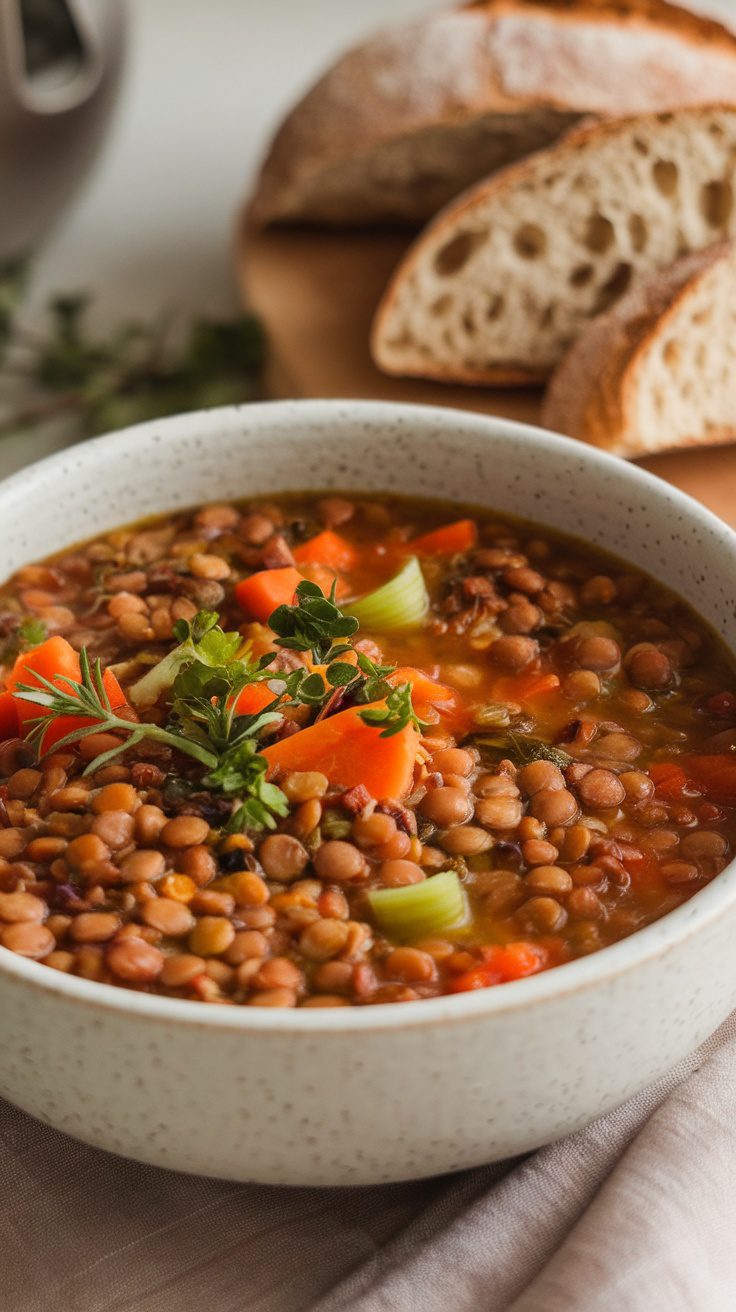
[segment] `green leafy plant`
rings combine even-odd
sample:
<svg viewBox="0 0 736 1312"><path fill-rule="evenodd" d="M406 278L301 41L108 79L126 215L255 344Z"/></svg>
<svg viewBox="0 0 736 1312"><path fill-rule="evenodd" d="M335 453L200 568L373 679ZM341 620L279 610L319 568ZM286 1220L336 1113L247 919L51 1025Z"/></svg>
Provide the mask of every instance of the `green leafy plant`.
<svg viewBox="0 0 736 1312"><path fill-rule="evenodd" d="M228 322L197 318L185 326L166 317L154 323L126 322L102 338L90 333L87 322L89 297L83 293L54 296L48 303L48 330L36 334L17 321L28 272L28 261L20 260L0 264L0 385L13 388L11 409L0 418L0 436L26 431L53 419L72 421L82 437L180 411L251 399L257 392L264 351L264 337L258 319L246 314Z"/></svg>
<svg viewBox="0 0 736 1312"><path fill-rule="evenodd" d="M265 781L266 760L257 753L256 741L265 727L281 720L281 714L267 708L253 715L237 715L234 702L244 686L263 677L255 665L226 658L233 649L233 636L241 642L240 635L225 634L217 625L217 616L203 611L187 627L187 633L181 645L189 654L189 664L179 672L171 687L172 697L165 727L145 721L131 722L112 709L104 684L99 660L92 666L85 648L80 653L81 683L59 675L57 684L36 673L39 687L21 683L14 695L41 708L42 713L33 720L28 740L40 750L50 717L88 717L91 722L74 728L54 745L54 750L76 743L93 733L110 732L122 736L118 745L92 761L86 772L99 769L144 740L160 743L188 756L206 768L203 785L240 801L230 823L238 827L275 828L275 816L288 814L288 804L281 790ZM223 659L223 664L210 664L199 658L204 654L207 659Z"/></svg>
<svg viewBox="0 0 736 1312"><path fill-rule="evenodd" d="M355 649L343 640L357 632L357 621L341 613L332 595L327 599L316 585L305 581L297 589L295 605L279 607L269 620L283 648L308 653L326 665L326 679L304 667L281 676L270 669L277 653L269 652L256 662L239 633L222 630L217 613L202 610L190 621L178 621L173 630L178 644L128 690L132 705L142 712L166 701L166 724L126 719L110 706L99 660L93 666L85 649L80 652L81 683L60 675L56 683L36 673L37 685L20 684L14 695L41 708L28 737L40 752L50 717L87 717L88 723L74 726L54 747L70 746L93 733L110 732L120 736L120 743L88 764L87 772L95 771L144 740L158 742L190 757L206 769L200 784L235 801L229 828L272 828L289 811L284 793L266 779L267 763L257 747L264 730L281 720L287 705L306 705L321 712L337 692L349 694L354 704L382 701L383 705L366 705L361 715L365 722L381 728L381 737L390 737L410 725L422 732L426 726L415 716L409 683L394 687L385 679L396 667L376 665L364 652L356 652L357 664L338 659ZM252 715L237 712L239 694L250 685L267 682L273 699Z"/></svg>
<svg viewBox="0 0 736 1312"><path fill-rule="evenodd" d="M284 691L289 698L311 706L323 706L338 688L343 691L345 700L358 705L385 699L386 706L368 708L360 714L366 723L382 727L381 737L392 736L412 724L421 733L430 726L418 719L414 711L410 683L394 686L387 680L397 667L393 664L378 666L364 652L355 650L351 643L339 641L353 636L359 628L358 620L343 613L335 602L335 583L327 599L316 584L304 580L296 589L296 604L280 606L270 617L269 624L277 635L277 644L287 649L310 653L313 659L326 667L324 681L320 674L297 670L284 679ZM274 652L261 657L261 666L265 669L274 661ZM338 659L348 653L354 653L358 664Z"/></svg>

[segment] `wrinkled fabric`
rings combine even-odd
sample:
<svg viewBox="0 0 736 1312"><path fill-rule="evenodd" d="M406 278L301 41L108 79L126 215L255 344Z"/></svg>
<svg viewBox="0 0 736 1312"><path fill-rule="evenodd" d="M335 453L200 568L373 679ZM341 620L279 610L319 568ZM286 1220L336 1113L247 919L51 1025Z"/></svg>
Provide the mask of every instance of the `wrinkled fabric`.
<svg viewBox="0 0 736 1312"><path fill-rule="evenodd" d="M271 1312L526 1312L731 1312L736 1304L736 1014L695 1054L656 1085L588 1128L521 1160L422 1182L358 1189L275 1189L188 1177L127 1162L76 1143L0 1103L0 1306L4 1312Z"/></svg>

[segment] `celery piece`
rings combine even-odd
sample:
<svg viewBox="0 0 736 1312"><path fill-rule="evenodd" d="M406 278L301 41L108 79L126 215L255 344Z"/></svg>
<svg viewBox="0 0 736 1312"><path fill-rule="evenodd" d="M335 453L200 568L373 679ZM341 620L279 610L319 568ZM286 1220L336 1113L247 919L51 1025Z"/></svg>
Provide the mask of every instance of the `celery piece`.
<svg viewBox="0 0 736 1312"><path fill-rule="evenodd" d="M378 632L411 628L420 625L429 610L429 599L420 564L416 556L408 558L398 573L388 582L351 605L350 612L359 622L361 626Z"/></svg>
<svg viewBox="0 0 736 1312"><path fill-rule="evenodd" d="M465 920L467 909L464 891L455 871L449 869L418 883L399 887L372 890L367 895L377 926L390 937L401 940L419 939L437 932L459 925Z"/></svg>

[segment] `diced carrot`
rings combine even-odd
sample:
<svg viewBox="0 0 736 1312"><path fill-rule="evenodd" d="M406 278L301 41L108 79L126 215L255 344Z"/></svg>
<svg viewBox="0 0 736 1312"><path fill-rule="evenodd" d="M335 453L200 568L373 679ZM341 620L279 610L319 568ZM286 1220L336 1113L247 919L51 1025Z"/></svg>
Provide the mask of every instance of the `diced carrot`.
<svg viewBox="0 0 736 1312"><path fill-rule="evenodd" d="M409 726L391 737L381 738L381 727L366 724L359 713L366 708L353 707L326 718L264 749L263 754L271 767L292 771L315 771L323 773L334 786L347 789L363 784L371 796L377 799L404 797L411 789L419 739L415 730Z"/></svg>
<svg viewBox="0 0 736 1312"><path fill-rule="evenodd" d="M686 756L678 758L687 776L710 801L726 805L736 805L736 755L727 753Z"/></svg>
<svg viewBox="0 0 736 1312"><path fill-rule="evenodd" d="M262 710L275 700L275 694L270 690L265 682L258 682L246 686L238 695L235 704L235 712L240 715L252 715Z"/></svg>
<svg viewBox="0 0 736 1312"><path fill-rule="evenodd" d="M17 658L12 669L6 677L6 686L11 695L19 684L44 687L34 675L40 675L58 686L62 691L75 695L68 685L60 681L60 676L78 683L82 680L79 655L67 640L55 634L35 648ZM46 752L68 734L78 729L96 723L93 718L81 716L61 716L53 719L42 738L41 751ZM21 733L30 731L30 722L43 714L43 708L14 696ZM125 695L113 673L106 669L103 673L103 685L113 710L126 704Z"/></svg>
<svg viewBox="0 0 736 1312"><path fill-rule="evenodd" d="M250 644L249 653L253 658L258 658L274 650L274 643L275 635L267 626L258 621L243 622L239 630L245 641Z"/></svg>
<svg viewBox="0 0 736 1312"><path fill-rule="evenodd" d="M318 563L307 563L300 566L302 576L317 584L325 596L330 596L333 585L335 585L335 596L339 600L349 595L350 590L345 582L331 567Z"/></svg>
<svg viewBox="0 0 736 1312"><path fill-rule="evenodd" d="M29 651L18 656L5 681L7 690L12 693L19 683L26 683L30 686L43 686L33 677L36 673L56 684L60 675L78 683L80 676L80 668L78 654L68 641L58 635L54 635ZM40 708L18 698L16 703L21 724L40 715ZM68 686L62 683L58 687L66 690Z"/></svg>
<svg viewBox="0 0 736 1312"><path fill-rule="evenodd" d="M279 606L292 604L297 586L303 581L303 575L293 566L259 571L242 580L235 586L235 594L237 602L247 614L263 623L267 623L271 615Z"/></svg>
<svg viewBox="0 0 736 1312"><path fill-rule="evenodd" d="M649 768L648 773L655 786L656 793L662 800L673 802L681 801L688 783L688 777L681 765L673 762L653 763Z"/></svg>
<svg viewBox="0 0 736 1312"><path fill-rule="evenodd" d="M541 674L537 672L515 676L505 676L494 683L494 695L500 700L504 700L524 703L548 696L560 688L560 679L556 674L552 673Z"/></svg>
<svg viewBox="0 0 736 1312"><path fill-rule="evenodd" d="M19 719L17 705L10 691L0 692L0 740L5 740L19 736Z"/></svg>
<svg viewBox="0 0 736 1312"><path fill-rule="evenodd" d="M542 970L546 963L546 953L538 945L523 941L516 941L503 946L494 946L483 949L484 960L478 965L456 977L451 983L451 992L462 992L480 989L526 977Z"/></svg>
<svg viewBox="0 0 736 1312"><path fill-rule="evenodd" d="M467 730L472 719L471 713L465 706L459 693L454 689L433 679L424 672L414 667L398 667L387 679L394 686L409 682L412 689L412 700L415 711L420 719L427 719L429 714L434 710L449 727L459 733Z"/></svg>
<svg viewBox="0 0 736 1312"><path fill-rule="evenodd" d="M478 534L476 522L470 519L464 519L439 528L422 535L407 543L407 550L418 555L430 555L453 554L471 550L477 544Z"/></svg>
<svg viewBox="0 0 736 1312"><path fill-rule="evenodd" d="M337 574L349 572L355 567L358 557L357 549L347 540L332 530L327 529L298 547L293 552L295 561L300 565L311 563L326 565Z"/></svg>

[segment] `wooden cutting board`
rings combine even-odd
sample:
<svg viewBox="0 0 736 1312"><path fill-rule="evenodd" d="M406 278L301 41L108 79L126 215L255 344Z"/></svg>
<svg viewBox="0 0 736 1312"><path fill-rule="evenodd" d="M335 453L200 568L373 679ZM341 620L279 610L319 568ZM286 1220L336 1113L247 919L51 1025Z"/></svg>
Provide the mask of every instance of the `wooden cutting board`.
<svg viewBox="0 0 736 1312"><path fill-rule="evenodd" d="M294 230L256 232L242 227L237 248L238 276L245 300L262 318L269 338L268 391L273 397L368 398L451 406L538 424L541 392L531 389L484 389L391 378L380 373L369 358L368 335L373 312L390 275L408 242L405 234L335 234ZM637 462L690 494L736 527L736 446L660 455Z"/></svg>

